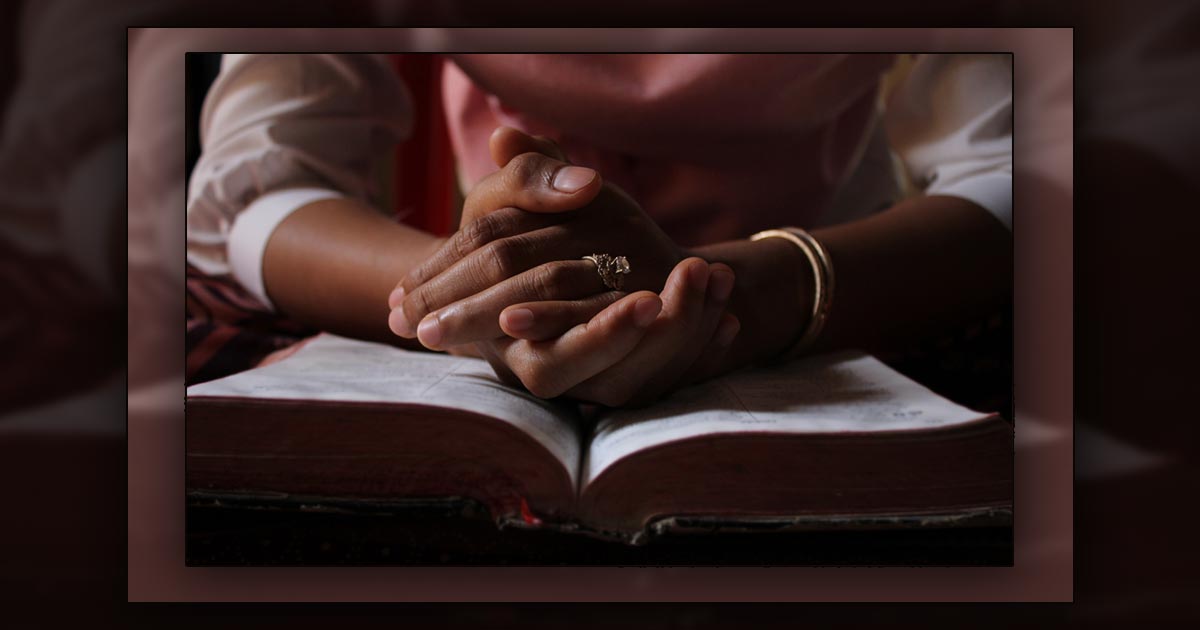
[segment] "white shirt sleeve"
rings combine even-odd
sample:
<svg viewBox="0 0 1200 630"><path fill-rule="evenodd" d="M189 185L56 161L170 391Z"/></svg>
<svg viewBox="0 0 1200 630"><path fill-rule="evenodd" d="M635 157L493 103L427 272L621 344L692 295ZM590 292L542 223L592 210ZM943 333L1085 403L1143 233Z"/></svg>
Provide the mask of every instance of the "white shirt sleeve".
<svg viewBox="0 0 1200 630"><path fill-rule="evenodd" d="M935 54L919 56L906 76L889 96L884 115L884 121L892 149L901 160L911 181L928 195L949 195L969 200L986 209L1011 230L1012 222L1012 56L1007 54Z"/></svg>
<svg viewBox="0 0 1200 630"><path fill-rule="evenodd" d="M202 153L191 176L187 208L187 256L190 263L209 275L230 274L266 305L272 306L262 280L262 257L272 232L292 211L320 199L347 196L377 203L379 191L374 177L380 156L409 135L412 119L412 100L401 80L381 55L277 54L224 55L221 71L208 93L201 113L200 130Z"/></svg>

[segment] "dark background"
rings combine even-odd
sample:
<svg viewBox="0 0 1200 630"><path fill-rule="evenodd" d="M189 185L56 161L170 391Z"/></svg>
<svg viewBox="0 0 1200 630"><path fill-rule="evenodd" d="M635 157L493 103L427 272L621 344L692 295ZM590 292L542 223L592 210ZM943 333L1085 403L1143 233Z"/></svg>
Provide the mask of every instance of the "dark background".
<svg viewBox="0 0 1200 630"><path fill-rule="evenodd" d="M219 73L221 57L220 53L193 53L185 56L186 72L186 94L185 101L187 110L186 145L186 171L189 177L199 157L201 150L199 135L199 115L208 89Z"/></svg>

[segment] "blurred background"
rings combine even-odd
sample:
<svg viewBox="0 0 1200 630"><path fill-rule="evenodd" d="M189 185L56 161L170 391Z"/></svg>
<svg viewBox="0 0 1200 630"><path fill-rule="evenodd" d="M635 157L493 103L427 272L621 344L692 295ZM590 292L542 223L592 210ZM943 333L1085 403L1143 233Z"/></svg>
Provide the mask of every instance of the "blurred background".
<svg viewBox="0 0 1200 630"><path fill-rule="evenodd" d="M47 0L0 3L0 225L0 342L5 364L0 389L0 477L6 502L0 517L0 600L32 602L44 614L88 615L116 611L126 584L126 549L179 546L124 503L129 494L179 492L181 457L159 447L182 442L183 250L184 174L197 149L179 112L198 105L184 87L183 52L229 50L229 41L246 41L234 31L211 31L196 40L127 34L128 26L522 25L571 20L580 25L685 20L698 27L795 21L843 26L863 21L899 25L1074 26L1074 73L1044 89L1074 91L1074 189L1035 164L1020 182L1074 210L1075 601L1072 607L1002 608L988 612L992 625L1037 619L1082 622L1196 617L1200 580L1191 567L1196 548L1188 498L1197 496L1197 427L1192 399L1196 283L1192 276L1200 141L1195 115L1200 103L1200 6L1192 2L986 2L967 7L943 1L869 9L851 3L780 10L747 2L733 21L702 4L666 2L652 8L618 1L567 19L543 1L517 9L497 2L476 8L465 3L343 2L333 7L277 2L207 2L202 8L174 0ZM490 32L444 33L366 32L357 44L366 51L409 46L485 47L506 36ZM664 608L646 613L650 620L678 628L745 618L711 606L684 612ZM686 47L728 42L735 33L708 31L641 33L649 44ZM1018 466L1035 466L1037 453L1064 439L1051 425L1018 437ZM162 475L125 477L127 450L148 456L134 470L162 470ZM1035 532L1024 549L1072 556ZM973 611L961 607L926 611L952 625ZM283 41L299 47L320 39L320 33L302 29ZM864 619L895 619L893 607L859 609ZM494 614L462 609L455 618L473 624ZM1018 102L1035 103L1055 95L1017 92ZM1020 279L1057 271L1017 267ZM78 605L49 609L40 603L70 598ZM1038 323L1017 321L1017 341ZM841 619L846 613L826 609L813 618ZM1017 125L1017 144L1038 142ZM155 559L131 557L132 569ZM1043 361L1060 361L1049 346Z"/></svg>

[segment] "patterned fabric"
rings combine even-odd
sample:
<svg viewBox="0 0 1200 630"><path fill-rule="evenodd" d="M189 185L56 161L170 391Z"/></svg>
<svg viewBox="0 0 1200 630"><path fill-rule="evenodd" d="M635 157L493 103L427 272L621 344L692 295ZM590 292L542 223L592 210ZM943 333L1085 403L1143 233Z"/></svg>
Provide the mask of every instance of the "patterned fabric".
<svg viewBox="0 0 1200 630"><path fill-rule="evenodd" d="M272 352L282 349L318 332L272 312L252 296L233 279L209 276L188 264L186 283L186 381L188 385L215 379L253 367Z"/></svg>

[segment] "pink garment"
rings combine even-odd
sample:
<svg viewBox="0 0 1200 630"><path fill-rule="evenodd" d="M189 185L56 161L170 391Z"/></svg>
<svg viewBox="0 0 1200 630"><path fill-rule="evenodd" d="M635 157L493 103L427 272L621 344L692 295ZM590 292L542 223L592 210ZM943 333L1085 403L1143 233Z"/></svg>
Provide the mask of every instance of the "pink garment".
<svg viewBox="0 0 1200 630"><path fill-rule="evenodd" d="M573 162L597 169L604 178L628 191L670 236L685 247L744 237L756 231L784 225L810 226L828 209L872 123L879 78L893 63L893 55L459 55L444 66L443 93L450 134L465 186L470 187L495 169L486 142L496 126L505 125L555 139Z"/></svg>

